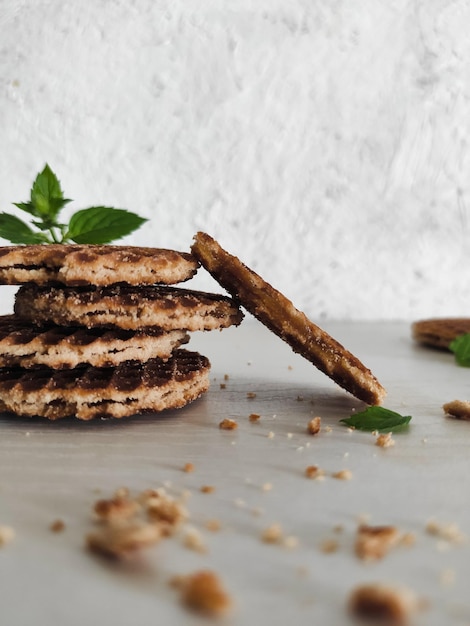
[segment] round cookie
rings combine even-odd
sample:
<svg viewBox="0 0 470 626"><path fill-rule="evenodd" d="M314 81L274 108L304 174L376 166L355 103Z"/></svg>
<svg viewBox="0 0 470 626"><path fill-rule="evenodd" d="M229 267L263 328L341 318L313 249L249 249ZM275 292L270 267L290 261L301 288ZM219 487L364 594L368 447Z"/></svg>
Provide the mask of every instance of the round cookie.
<svg viewBox="0 0 470 626"><path fill-rule="evenodd" d="M374 405L381 403L386 394L385 390L371 372L354 356L328 334L310 321L305 314L296 309L292 302L234 256L225 251L212 237L205 233L200 232L195 235L192 253L220 284L251 313L277 335L288 343L294 351L302 355L346 390L364 402Z"/></svg>
<svg viewBox="0 0 470 626"><path fill-rule="evenodd" d="M26 368L45 366L55 369L72 368L85 363L98 367L105 367L119 364L127 360L144 361L157 357L165 360L171 355L172 351L189 340L189 336L185 331L177 330L166 332L150 328L145 332L128 330L99 328L91 329L84 327L68 327L45 323L39 326L13 315L0 316L0 367L9 367L16 366Z"/></svg>
<svg viewBox="0 0 470 626"><path fill-rule="evenodd" d="M450 350L449 346L452 341L459 336L470 333L470 318L431 318L433 319L420 320L413 323L411 328L413 339L419 343L427 346L441 349Z"/></svg>
<svg viewBox="0 0 470 626"><path fill-rule="evenodd" d="M116 326L128 330L140 330L150 327L157 327L166 331L180 329L192 331L217 329L240 323L243 315L238 306L233 300L225 296L164 286L148 286L134 287L126 285L117 285L105 287L69 287L59 288L24 285L17 292L15 302L15 314L32 322L52 322L59 325L82 325L88 327Z"/></svg>
<svg viewBox="0 0 470 626"><path fill-rule="evenodd" d="M113 368L98 368L90 366L83 366L71 369L55 370L48 368L25 369L21 368L0 368L0 411L13 413L20 416L41 416L53 420L70 416L83 420L112 417L121 418L145 412L157 412L167 409L181 408L208 390L210 365L207 358L195 352L176 350L168 361L153 359L143 363L127 361Z"/></svg>
<svg viewBox="0 0 470 626"><path fill-rule="evenodd" d="M133 285L156 284L173 284L190 279L198 270L198 263L191 254L164 249L132 246L48 244L44 245L10 246L0 247L0 284L23 284L31 282L41 285L56 282L72 286L88 284L103 286L123 282Z"/></svg>

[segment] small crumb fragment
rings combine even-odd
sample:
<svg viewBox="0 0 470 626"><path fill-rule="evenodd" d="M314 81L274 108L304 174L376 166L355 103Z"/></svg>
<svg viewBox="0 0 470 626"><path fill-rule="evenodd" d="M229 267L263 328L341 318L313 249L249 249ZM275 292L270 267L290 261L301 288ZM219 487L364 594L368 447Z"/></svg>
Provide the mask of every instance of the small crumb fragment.
<svg viewBox="0 0 470 626"><path fill-rule="evenodd" d="M443 409L445 414L457 419L470 420L470 402L458 400L454 400L443 405Z"/></svg>
<svg viewBox="0 0 470 626"><path fill-rule="evenodd" d="M255 413L251 413L249 416L249 420L251 423L255 423L259 421L261 417L259 414Z"/></svg>
<svg viewBox="0 0 470 626"><path fill-rule="evenodd" d="M304 397L302 395L298 395L296 399L299 403L300 402L304 401Z"/></svg>
<svg viewBox="0 0 470 626"><path fill-rule="evenodd" d="M220 385L219 386L221 390L227 389L226 388L226 384L224 383L220 383Z"/></svg>
<svg viewBox="0 0 470 626"><path fill-rule="evenodd" d="M263 542L268 543L280 543L283 538L283 531L281 525L277 523L273 523L265 529L262 533L261 538Z"/></svg>
<svg viewBox="0 0 470 626"><path fill-rule="evenodd" d="M65 528L65 524L63 520L59 519L55 519L50 525L49 528L51 532L58 533L63 532Z"/></svg>
<svg viewBox="0 0 470 626"><path fill-rule="evenodd" d="M265 492L271 491L273 487L272 483L268 482L266 482L261 486L261 490Z"/></svg>
<svg viewBox="0 0 470 626"><path fill-rule="evenodd" d="M233 603L231 598L224 588L217 574L208 570L201 570L180 579L178 586L181 590L181 599L184 605L195 611L206 615L215 617L225 615L232 607Z"/></svg>
<svg viewBox="0 0 470 626"><path fill-rule="evenodd" d="M292 439L293 437L293 433L289 432L286 435L286 436L288 439Z"/></svg>
<svg viewBox="0 0 470 626"><path fill-rule="evenodd" d="M310 479L320 479L320 480L324 479L325 475L325 474L324 470L315 465L309 465L305 470L305 476Z"/></svg>
<svg viewBox="0 0 470 626"><path fill-rule="evenodd" d="M339 547L339 543L336 539L332 538L327 538L322 541L319 546L320 551L326 554L328 554L333 553L337 551Z"/></svg>
<svg viewBox="0 0 470 626"><path fill-rule="evenodd" d="M267 438L272 439L275 437L275 433L272 431L270 431L269 433L268 431Z"/></svg>
<svg viewBox="0 0 470 626"><path fill-rule="evenodd" d="M101 499L96 502L94 506L94 511L98 518L103 521L122 520L129 518L135 515L139 509L139 503L129 498L127 492L119 490L112 499Z"/></svg>
<svg viewBox="0 0 470 626"><path fill-rule="evenodd" d="M207 551L207 550L202 534L195 527L189 527L185 529L183 541L184 546L189 549L199 552L203 553Z"/></svg>
<svg viewBox="0 0 470 626"><path fill-rule="evenodd" d="M180 502L168 495L164 489L148 491L142 496L148 518L153 521L158 522L164 527L166 533L170 533L188 519L189 515L185 506Z"/></svg>
<svg viewBox="0 0 470 626"><path fill-rule="evenodd" d="M15 536L15 532L13 528L8 526L0 526L0 547L4 546L12 542Z"/></svg>
<svg viewBox="0 0 470 626"><path fill-rule="evenodd" d="M249 399L255 399L257 395L255 392L247 392L246 396L248 400Z"/></svg>
<svg viewBox="0 0 470 626"><path fill-rule="evenodd" d="M224 374L224 380L227 381L229 380L229 376L228 374Z"/></svg>
<svg viewBox="0 0 470 626"><path fill-rule="evenodd" d="M319 433L321 429L321 417L318 416L313 418L308 422L307 428L307 432L312 435L315 435Z"/></svg>
<svg viewBox="0 0 470 626"><path fill-rule="evenodd" d="M358 586L351 594L349 600L349 610L354 616L365 620L376 625L379 624L386 624L390 626L401 626L407 624L410 618L415 611L420 608L420 604L417 600L413 592L406 588L393 587L379 583L371 583Z"/></svg>
<svg viewBox="0 0 470 626"><path fill-rule="evenodd" d="M210 519L206 521L204 525L206 529L212 532L218 532L221 528L222 527L221 522L217 519Z"/></svg>
<svg viewBox="0 0 470 626"><path fill-rule="evenodd" d="M107 556L118 558L124 557L143 548L148 547L158 542L162 537L162 533L161 529L157 524L137 522L123 522L108 525L95 532L89 534L86 538L87 545L90 550Z"/></svg>
<svg viewBox="0 0 470 626"><path fill-rule="evenodd" d="M439 538L455 544L465 542L466 536L463 534L455 523L438 523L436 520L432 519L426 523L426 532L431 535L437 536Z"/></svg>
<svg viewBox="0 0 470 626"><path fill-rule="evenodd" d="M355 543L355 552L357 557L363 560L377 560L382 558L394 547L398 544L400 537L399 531L393 526L378 526L360 525L357 531Z"/></svg>
<svg viewBox="0 0 470 626"><path fill-rule="evenodd" d="M416 536L414 533L410 532L406 532L401 536L399 541L400 545L404 546L405 547L410 547L416 544Z"/></svg>
<svg viewBox="0 0 470 626"><path fill-rule="evenodd" d="M211 485L203 485L202 487L201 485L200 491L203 493L209 494L214 492L215 491L215 487Z"/></svg>
<svg viewBox="0 0 470 626"><path fill-rule="evenodd" d="M351 480L353 475L351 471L347 469L344 469L337 472L334 472L332 475L333 478L341 480Z"/></svg>
<svg viewBox="0 0 470 626"><path fill-rule="evenodd" d="M330 433L334 431L333 430L330 426L326 426L324 429L325 434L326 433Z"/></svg>
<svg viewBox="0 0 470 626"><path fill-rule="evenodd" d="M195 469L195 467L193 463L189 462L184 465L183 470L186 473L192 473Z"/></svg>
<svg viewBox="0 0 470 626"><path fill-rule="evenodd" d="M383 434L379 434L377 435L375 444L380 447L386 448L391 447L395 445L395 441L392 437L392 433L390 431L389 433Z"/></svg>
<svg viewBox="0 0 470 626"><path fill-rule="evenodd" d="M223 430L234 430L238 428L238 424L235 420L227 418L224 418L219 424L219 428Z"/></svg>

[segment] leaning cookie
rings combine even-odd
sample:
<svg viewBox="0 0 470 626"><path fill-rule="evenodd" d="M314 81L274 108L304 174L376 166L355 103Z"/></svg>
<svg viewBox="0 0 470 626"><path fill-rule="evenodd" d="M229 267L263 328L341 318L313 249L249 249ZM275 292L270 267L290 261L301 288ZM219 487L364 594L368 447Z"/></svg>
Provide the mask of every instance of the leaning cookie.
<svg viewBox="0 0 470 626"><path fill-rule="evenodd" d="M97 367L108 367L130 360L145 362L153 358L168 359L174 350L190 340L186 331L176 330L166 332L158 329L149 328L144 332L114 328L90 328L73 326L69 327L46 323L36 325L17 316L6 315L0 317L0 367L17 367L31 368L39 366L45 366L55 369L71 368L87 363Z"/></svg>
<svg viewBox="0 0 470 626"><path fill-rule="evenodd" d="M450 343L457 337L465 334L470 333L470 318L435 318L431 319L421 320L412 323L412 337L418 343L431 347L449 350Z"/></svg>
<svg viewBox="0 0 470 626"><path fill-rule="evenodd" d="M25 284L31 282L42 285L57 282L72 286L90 284L103 286L123 282L134 285L149 284L173 284L188 280L195 274L198 268L198 263L190 254L172 250L132 246L94 245L76 245L50 244L0 247L0 284Z"/></svg>
<svg viewBox="0 0 470 626"><path fill-rule="evenodd" d="M87 327L114 326L128 330L140 330L151 327L157 327L166 331L181 329L192 331L221 329L241 322L243 315L237 304L230 298L221 295L164 286L150 286L134 287L126 285L118 285L106 287L39 287L35 285L24 285L18 290L15 300L15 313L22 318L35 322L52 322L59 325L82 325Z"/></svg>
<svg viewBox="0 0 470 626"><path fill-rule="evenodd" d="M167 409L181 408L196 399L208 389L210 364L207 358L195 352L177 349L169 360L152 359L144 363L127 361L113 368L100 368L85 366L71 369L55 370L48 368L38 368L29 370L22 368L0 368L0 411L13 413L19 416L39 416L54 420L70 416L83 420L112 417L120 418L146 412L157 412Z"/></svg>
<svg viewBox="0 0 470 626"><path fill-rule="evenodd" d="M263 280L260 276L246 266L236 257L227 252L209 235L200 232L196 234L192 249L193 254L223 287L250 312L271 330L290 345L294 351L306 358L350 393L369 404L380 404L387 393L371 372L353 355L324 331L310 321L305 314L296 309L290 300Z"/></svg>

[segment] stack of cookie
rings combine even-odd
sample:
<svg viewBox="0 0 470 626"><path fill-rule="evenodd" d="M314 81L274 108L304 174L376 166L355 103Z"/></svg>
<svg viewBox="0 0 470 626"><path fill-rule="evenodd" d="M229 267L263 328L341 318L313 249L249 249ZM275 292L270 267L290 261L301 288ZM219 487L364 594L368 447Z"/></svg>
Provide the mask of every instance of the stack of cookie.
<svg viewBox="0 0 470 626"><path fill-rule="evenodd" d="M28 416L42 416L53 420L72 415L85 420L97 417L121 417L182 407L208 390L210 363L205 356L181 348L188 340L191 331L220 329L240 322L243 316L236 302L228 297L172 286L192 278L198 268L198 261L190 254L169 250L126 246L70 245L51 245L12 246L0 248L0 284L21 285L15 297L14 315L0 316L0 410Z"/></svg>

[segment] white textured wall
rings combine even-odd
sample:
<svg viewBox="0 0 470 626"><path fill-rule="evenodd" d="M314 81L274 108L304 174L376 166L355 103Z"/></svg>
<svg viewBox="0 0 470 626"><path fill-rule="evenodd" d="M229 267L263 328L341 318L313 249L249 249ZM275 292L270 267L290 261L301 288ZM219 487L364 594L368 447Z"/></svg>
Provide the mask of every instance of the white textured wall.
<svg viewBox="0 0 470 626"><path fill-rule="evenodd" d="M77 200L72 209L105 202L151 217L151 223L126 241L131 243L188 249L195 230L207 230L316 318L413 318L432 315L470 314L470 235L469 231L470 153L470 4L465 0L185 0L0 0L0 209L10 211L12 201L26 200L33 177L46 161L58 172L67 195ZM201 277L197 286L215 288L209 278Z"/></svg>

